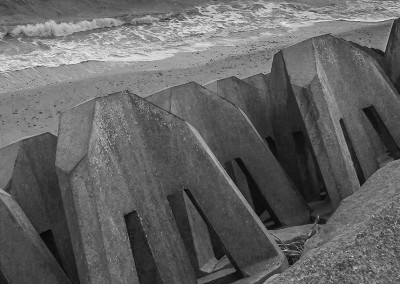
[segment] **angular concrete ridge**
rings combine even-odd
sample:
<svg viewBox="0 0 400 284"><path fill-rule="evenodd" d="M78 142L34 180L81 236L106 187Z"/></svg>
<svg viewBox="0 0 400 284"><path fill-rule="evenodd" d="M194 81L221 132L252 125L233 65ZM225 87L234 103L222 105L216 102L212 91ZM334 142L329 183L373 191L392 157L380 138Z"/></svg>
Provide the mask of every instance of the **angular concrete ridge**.
<svg viewBox="0 0 400 284"><path fill-rule="evenodd" d="M266 139L272 135L272 129L268 117L269 111L269 104L267 100L267 96L257 88L235 77L231 77L208 83L205 87L213 91L222 97L238 106L248 117L263 139Z"/></svg>
<svg viewBox="0 0 400 284"><path fill-rule="evenodd" d="M277 273L287 265L283 254L226 173L197 131L186 122L142 99L125 91L87 102L61 115L56 163L77 260L81 281L87 283L172 283L196 283L196 277L174 218L172 206L168 199L183 190L207 223L216 233L225 247L231 261L243 275L254 275L264 269Z"/></svg>
<svg viewBox="0 0 400 284"><path fill-rule="evenodd" d="M16 149L16 154L11 181L5 190L13 196L56 259L69 277L72 283L79 283L79 279L78 272L76 267L72 245L58 181L55 165L55 160L57 141L57 137L50 133L46 133L17 142L13 145L7 146L5 150Z"/></svg>
<svg viewBox="0 0 400 284"><path fill-rule="evenodd" d="M395 86L400 93L400 19L396 19L393 23L388 42L386 49L384 58L385 70L387 71L388 75Z"/></svg>
<svg viewBox="0 0 400 284"><path fill-rule="evenodd" d="M277 131L284 131L285 123L281 122L287 119L281 115L291 105L291 109L300 113L314 151L326 186L333 204L336 207L342 199L350 195L358 189L363 182L379 168L379 163L387 150L394 159L399 158L400 154L398 146L400 142L400 103L398 94L376 61L371 58L368 54L343 40L334 38L330 34L305 41L283 50L275 55L271 75L270 83L272 99L275 101L273 114L276 119Z"/></svg>
<svg viewBox="0 0 400 284"><path fill-rule="evenodd" d="M166 89L145 99L185 120L195 127L220 162L226 169L250 204L258 215L269 209L270 216L276 216L280 223L285 226L290 226L308 223L310 219L310 211L304 200L292 185L287 176L261 137L257 132L247 117L238 107L209 90L195 83L189 83Z"/></svg>
<svg viewBox="0 0 400 284"><path fill-rule="evenodd" d="M253 86L262 91L265 95L266 101L267 99L267 104L269 103L268 101L270 97L269 92L269 78L270 74L263 74L261 73L240 79L243 81Z"/></svg>
<svg viewBox="0 0 400 284"><path fill-rule="evenodd" d="M312 148L304 133L304 125L298 111L290 109L290 103L289 107L278 114L283 118L281 119L273 115L274 106L277 102L271 99L270 80L270 75L259 74L241 79L260 90L265 94L268 110L267 109L268 122L271 126L272 131L266 139L270 148L297 188L308 202L317 201L321 199L321 191L325 189L322 180ZM281 122L287 126L282 129L290 129L290 131L282 131Z"/></svg>
<svg viewBox="0 0 400 284"><path fill-rule="evenodd" d="M70 281L49 251L22 210L10 195L0 189L0 279L2 284L21 283L44 284L70 284Z"/></svg>
<svg viewBox="0 0 400 284"><path fill-rule="evenodd" d="M9 186L9 184L11 180L15 164L15 161L17 157L19 146L19 142L17 142L8 145L0 149L0 189L4 189Z"/></svg>
<svg viewBox="0 0 400 284"><path fill-rule="evenodd" d="M302 135L304 129L301 116L292 110L283 110L279 114L281 118L274 114L275 104L280 103L273 100L270 91L270 86L271 75L265 75L259 74L246 79L250 84L235 77L228 78L216 81L206 85L207 88L216 92L222 97L235 104L242 109L271 150L298 189L307 201L313 201L320 200L321 189L324 189L316 163L315 158L311 150L311 146L307 142L306 136ZM291 131L287 133L281 131L282 127L276 127L281 123L291 126ZM267 92L261 90L260 88L267 88Z"/></svg>

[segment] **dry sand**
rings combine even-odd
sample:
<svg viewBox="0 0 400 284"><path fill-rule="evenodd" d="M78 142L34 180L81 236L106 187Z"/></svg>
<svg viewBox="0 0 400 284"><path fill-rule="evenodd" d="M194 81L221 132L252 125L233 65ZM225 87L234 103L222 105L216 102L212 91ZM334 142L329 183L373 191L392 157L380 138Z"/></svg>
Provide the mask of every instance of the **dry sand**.
<svg viewBox="0 0 400 284"><path fill-rule="evenodd" d="M236 76L241 78L260 73L268 73L271 67L273 55L279 50L308 38L328 33L364 45L384 50L392 22L368 23L338 21L336 22L325 22L293 31L284 35L271 37L267 39L256 39L256 33L235 34L236 45L232 46L214 47L202 52L182 52L170 58L158 61L122 63L98 62L87 62L79 64L54 68L42 68L28 69L0 75L0 148L25 137L45 132L57 133L58 117L60 113L83 102L92 98L127 89L138 95L145 97L167 87L192 81L202 84L221 78Z"/></svg>

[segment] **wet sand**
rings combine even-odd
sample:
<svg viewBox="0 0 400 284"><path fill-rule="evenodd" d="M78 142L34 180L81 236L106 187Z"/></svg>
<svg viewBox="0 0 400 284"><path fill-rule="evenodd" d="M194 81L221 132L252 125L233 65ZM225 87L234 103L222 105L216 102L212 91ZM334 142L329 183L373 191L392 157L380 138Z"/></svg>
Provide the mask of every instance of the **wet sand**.
<svg viewBox="0 0 400 284"><path fill-rule="evenodd" d="M62 66L54 68L47 68L43 67L12 72L5 74L0 74L0 148L26 137L45 132L57 133L58 119L60 113L85 101L100 96L123 90L129 90L140 96L145 97L170 86L176 85L192 81L202 84L221 78L236 76L241 78L260 73L268 73L271 67L273 55L281 49L311 37L329 33L347 40L353 41L359 44L384 50L386 45L391 25L391 21L376 23L367 23L338 21L319 23L315 25L298 29L286 34L263 38L256 37L259 32L236 34L233 39L235 44L227 46L215 46L200 52L181 52L172 57L162 60L146 62L87 62L75 65Z"/></svg>

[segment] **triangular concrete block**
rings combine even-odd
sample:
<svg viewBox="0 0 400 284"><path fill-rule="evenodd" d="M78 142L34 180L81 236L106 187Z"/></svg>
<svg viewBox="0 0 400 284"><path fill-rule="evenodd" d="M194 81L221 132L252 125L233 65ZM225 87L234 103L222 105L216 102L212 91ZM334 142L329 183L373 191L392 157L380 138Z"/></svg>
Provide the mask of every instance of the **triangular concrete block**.
<svg viewBox="0 0 400 284"><path fill-rule="evenodd" d="M204 139L219 161L226 169L239 186L243 194L259 215L266 210L273 210L269 213L275 216L282 225L288 226L302 224L309 222L309 210L304 200L293 186L285 173L261 137L257 132L245 114L235 105L207 89L195 83L188 83L167 89L146 98L146 99L160 106L170 105L169 111L193 125ZM248 180L243 182L243 176ZM237 171L242 170L241 176Z"/></svg>
<svg viewBox="0 0 400 284"><path fill-rule="evenodd" d="M238 106L248 117L260 135L264 138L271 136L272 132L268 117L269 110L269 106L266 95L255 87L235 77L224 78L210 83L204 86L229 101Z"/></svg>
<svg viewBox="0 0 400 284"><path fill-rule="evenodd" d="M55 165L55 157L56 153L57 137L49 133L45 133L40 135L28 138L8 146L0 150L0 156L11 156L15 159L5 159L13 166L13 170L10 182L5 190L14 197L34 227L69 277L72 283L79 283L79 278L75 262L72 245L58 181ZM5 168L10 166L3 163Z"/></svg>
<svg viewBox="0 0 400 284"><path fill-rule="evenodd" d="M386 49L384 59L385 70L393 83L400 93L400 19L396 19L393 23Z"/></svg>
<svg viewBox="0 0 400 284"><path fill-rule="evenodd" d="M46 284L69 284L71 283L66 275L55 259L51 254L20 207L10 195L0 189L0 279L4 284L19 283Z"/></svg>
<svg viewBox="0 0 400 284"><path fill-rule="evenodd" d="M307 201L312 201L319 200L321 190L324 186L320 184L318 177L320 175L315 166L316 162L312 154L311 147L301 133L302 118L298 112L290 111L286 111L279 114L279 117L274 114L275 104L281 105L280 101L272 98L270 91L271 76L260 74L249 78L250 84L235 77L231 77L210 83L206 87L214 90L220 96L237 105L248 117L256 129L272 151L295 185L303 195ZM292 126L290 133L282 132L275 126L281 122ZM300 143L304 143L303 148L299 150L295 146ZM267 88L267 92L259 90L264 84ZM295 139L300 141L296 143Z"/></svg>
<svg viewBox="0 0 400 284"><path fill-rule="evenodd" d="M245 78L240 79L250 85L254 86L265 94L267 101L269 97L269 75L271 74L264 74L260 73L260 74L253 75Z"/></svg>
<svg viewBox="0 0 400 284"><path fill-rule="evenodd" d="M81 277L91 283L111 282L126 283L148 283L196 283L196 278L175 220L168 197L183 190L199 212L220 238L233 265L244 275L254 275L262 270L281 271L286 265L286 260L268 232L260 222L200 135L190 124L144 100L125 91L104 97L98 98L76 107L61 115L56 163L69 223L71 229Z"/></svg>
<svg viewBox="0 0 400 284"><path fill-rule="evenodd" d="M327 35L308 40L285 49L275 55L270 78L271 95L275 102L273 114L274 132L289 133L293 131L287 123L285 115L290 111L296 115L296 120L301 119L305 129L304 133L311 143L327 189L333 204L336 208L341 200L350 195L359 188L361 184L379 168L378 158L387 151L395 158L399 158L400 128L400 103L398 94L380 66L368 53L343 40Z"/></svg>

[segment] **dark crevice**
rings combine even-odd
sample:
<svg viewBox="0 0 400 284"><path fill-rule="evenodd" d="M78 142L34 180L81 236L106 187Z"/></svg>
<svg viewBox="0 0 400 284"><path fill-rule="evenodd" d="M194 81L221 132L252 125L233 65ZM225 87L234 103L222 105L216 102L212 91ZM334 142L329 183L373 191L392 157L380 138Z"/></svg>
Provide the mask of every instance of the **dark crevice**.
<svg viewBox="0 0 400 284"><path fill-rule="evenodd" d="M197 253L194 242L193 238L194 238L187 210L188 210L185 200L184 191L178 191L168 196L167 198L171 209L176 223L181 237L183 241L185 248L188 253L189 258L192 266L195 272L197 277L201 277L205 273L201 271L199 262L197 258Z"/></svg>
<svg viewBox="0 0 400 284"><path fill-rule="evenodd" d="M248 170L244 163L240 158L236 158L235 161L238 165L240 169L243 173L245 175L246 179L248 185L255 209L256 215L260 215L266 210L271 217L274 221L276 227L280 227L281 225L278 218L277 217L268 203L257 184Z"/></svg>
<svg viewBox="0 0 400 284"><path fill-rule="evenodd" d="M400 150L395 140L389 131L381 118L374 107L370 106L371 107L364 108L363 111L366 116L372 125L391 156L396 160L400 158Z"/></svg>
<svg viewBox="0 0 400 284"><path fill-rule="evenodd" d="M298 169L300 175L301 181L301 188L299 188L304 197L308 201L314 201L322 198L322 193L326 191L325 184L313 151L306 137L302 131L293 132L292 135L295 147Z"/></svg>
<svg viewBox="0 0 400 284"><path fill-rule="evenodd" d="M124 216L125 221L129 239L132 253L134 258L137 275L139 279L139 284L152 284L163 283L162 281L153 256L145 234L143 228L142 224L137 211L132 211Z"/></svg>
<svg viewBox="0 0 400 284"><path fill-rule="evenodd" d="M312 187L312 175L309 169L308 162L309 164L308 158L308 154L306 142L304 135L301 131L297 131L299 132L292 133L293 139L295 146L297 160L298 168L300 175L302 183L302 188L300 188L301 193L303 194L304 198L308 199L307 193L304 191Z"/></svg>
<svg viewBox="0 0 400 284"><path fill-rule="evenodd" d="M0 267L0 284L10 284L10 282L5 275L1 269Z"/></svg>
<svg viewBox="0 0 400 284"><path fill-rule="evenodd" d="M235 261L232 257L229 252L225 247L217 233L211 223L208 219L205 213L200 206L189 189L184 189L185 192L192 203L206 224L208 228L211 238L212 242L214 238L215 245L216 244L218 248L218 249L223 251L224 255L226 255L237 272L239 277L242 279L243 275L241 271ZM213 245L214 247L214 242Z"/></svg>
<svg viewBox="0 0 400 284"><path fill-rule="evenodd" d="M364 184L365 180L365 176L364 175L360 164L351 140L344 122L342 118L339 121L348 149L350 153L351 159L357 175L360 185Z"/></svg>
<svg viewBox="0 0 400 284"><path fill-rule="evenodd" d="M48 230L39 234L41 238L58 263L61 267L64 271L64 269L60 255L54 236L52 230Z"/></svg>
<svg viewBox="0 0 400 284"><path fill-rule="evenodd" d="M224 163L224 167L227 173L235 184L236 185L238 185L235 173L234 174L233 162L231 161L229 161Z"/></svg>
<svg viewBox="0 0 400 284"><path fill-rule="evenodd" d="M277 160L278 158L278 156L276 144L273 138L269 136L265 138L266 141L268 145L270 150Z"/></svg>

